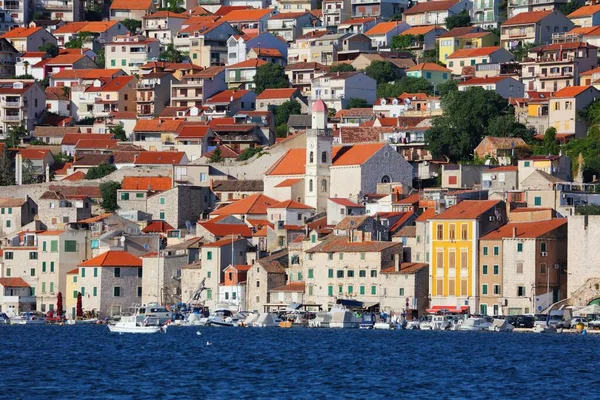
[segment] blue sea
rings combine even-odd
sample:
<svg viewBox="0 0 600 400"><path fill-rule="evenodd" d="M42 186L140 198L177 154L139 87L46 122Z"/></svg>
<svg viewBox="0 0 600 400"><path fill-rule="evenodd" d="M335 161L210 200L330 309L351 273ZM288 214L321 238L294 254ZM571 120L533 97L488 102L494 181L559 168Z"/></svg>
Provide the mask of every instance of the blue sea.
<svg viewBox="0 0 600 400"><path fill-rule="evenodd" d="M597 371L600 349L600 335L504 333L336 330L326 329L268 329L170 327L167 334L139 335L111 334L106 326L0 326L0 362L2 367L0 393L1 399L255 399L326 399L407 398L429 399L580 398L600 398L600 376Z"/></svg>

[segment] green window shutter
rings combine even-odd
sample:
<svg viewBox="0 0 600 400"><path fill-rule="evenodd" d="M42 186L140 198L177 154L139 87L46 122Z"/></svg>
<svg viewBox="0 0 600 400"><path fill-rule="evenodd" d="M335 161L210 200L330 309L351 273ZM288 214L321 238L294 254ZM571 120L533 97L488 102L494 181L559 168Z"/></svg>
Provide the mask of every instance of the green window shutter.
<svg viewBox="0 0 600 400"><path fill-rule="evenodd" d="M97 295L97 287L93 287L93 296L96 297Z"/></svg>
<svg viewBox="0 0 600 400"><path fill-rule="evenodd" d="M534 205L537 206L541 206L542 203L541 198L542 197L536 196L534 199Z"/></svg>
<svg viewBox="0 0 600 400"><path fill-rule="evenodd" d="M35 288L36 287L31 287L30 290L31 296L35 296L36 295Z"/></svg>
<svg viewBox="0 0 600 400"><path fill-rule="evenodd" d="M483 248L483 255L486 256L488 255L488 248L489 247L485 246Z"/></svg>
<svg viewBox="0 0 600 400"><path fill-rule="evenodd" d="M98 275L98 268L96 267L94 267L93 272L93 277L97 277Z"/></svg>
<svg viewBox="0 0 600 400"><path fill-rule="evenodd" d="M116 297L120 297L121 295L120 287L114 287L113 290L113 296Z"/></svg>
<svg viewBox="0 0 600 400"><path fill-rule="evenodd" d="M522 252L523 250L523 244L521 243L517 243L517 252Z"/></svg>
<svg viewBox="0 0 600 400"><path fill-rule="evenodd" d="M144 198L144 193L136 193L136 198Z"/></svg>
<svg viewBox="0 0 600 400"><path fill-rule="evenodd" d="M79 291L75 290L73 292L73 298L77 299L76 298L78 297L78 292Z"/></svg>
<svg viewBox="0 0 600 400"><path fill-rule="evenodd" d="M85 288L83 287L81 287L80 292L83 298L84 295L85 297Z"/></svg>
<svg viewBox="0 0 600 400"><path fill-rule="evenodd" d="M494 246L494 256L498 256L499 254L499 248L498 246Z"/></svg>
<svg viewBox="0 0 600 400"><path fill-rule="evenodd" d="M313 279L314 277L313 273L314 275L313 269L309 269L308 272L308 277L309 279Z"/></svg>
<svg viewBox="0 0 600 400"><path fill-rule="evenodd" d="M121 273L120 275L121 270L120 267L115 267L114 270L114 277L121 277Z"/></svg>
<svg viewBox="0 0 600 400"><path fill-rule="evenodd" d="M377 290L375 285L372 285L371 288L371 293L372 295L376 295Z"/></svg>
<svg viewBox="0 0 600 400"><path fill-rule="evenodd" d="M46 283L44 282L42 282L42 293L45 293L46 291Z"/></svg>
<svg viewBox="0 0 600 400"><path fill-rule="evenodd" d="M45 273L46 271L46 262L42 262L42 273Z"/></svg>
<svg viewBox="0 0 600 400"><path fill-rule="evenodd" d="M112 59L114 60L111 60L111 66L114 66L112 67L116 66L116 60Z"/></svg>
<svg viewBox="0 0 600 400"><path fill-rule="evenodd" d="M129 200L129 193L127 192L122 192L121 195L121 200Z"/></svg>
<svg viewBox="0 0 600 400"><path fill-rule="evenodd" d="M339 260L343 260L343 253L340 252L339 255Z"/></svg>
<svg viewBox="0 0 600 400"><path fill-rule="evenodd" d="M56 240L52 240L51 243L51 252L58 252L58 241Z"/></svg>
<svg viewBox="0 0 600 400"><path fill-rule="evenodd" d="M159 214L159 219L164 220L165 218L165 212L162 212L162 210Z"/></svg>
<svg viewBox="0 0 600 400"><path fill-rule="evenodd" d="M298 281L302 281L302 274L300 271L297 275L298 279Z"/></svg>
<svg viewBox="0 0 600 400"><path fill-rule="evenodd" d="M208 251L207 254L207 260L212 260L212 251Z"/></svg>
<svg viewBox="0 0 600 400"><path fill-rule="evenodd" d="M310 296L314 295L313 294L313 286L311 285L307 288L309 289L308 291Z"/></svg>
<svg viewBox="0 0 600 400"><path fill-rule="evenodd" d="M121 64L122 66L126 66L126 60L124 59L122 59Z"/></svg>
<svg viewBox="0 0 600 400"><path fill-rule="evenodd" d="M54 263L52 260L50 263L50 271L51 273L54 272Z"/></svg>
<svg viewBox="0 0 600 400"><path fill-rule="evenodd" d="M541 242L540 245L540 251L542 252L546 252L547 250L546 242Z"/></svg>
<svg viewBox="0 0 600 400"><path fill-rule="evenodd" d="M489 285L486 284L482 285L482 293L483 295L487 295L488 291L487 288L488 290L488 286Z"/></svg>
<svg viewBox="0 0 600 400"><path fill-rule="evenodd" d="M499 267L498 265L494 265L493 267L494 273L494 275L498 275L499 273Z"/></svg>
<svg viewBox="0 0 600 400"><path fill-rule="evenodd" d="M67 252L76 252L77 242L72 240L66 240L64 243L64 251Z"/></svg>
<svg viewBox="0 0 600 400"><path fill-rule="evenodd" d="M44 241L42 243L42 251L45 252L47 251L47 243L48 242Z"/></svg>
<svg viewBox="0 0 600 400"><path fill-rule="evenodd" d="M77 283L77 276L73 276L73 280L72 281L73 283Z"/></svg>
<svg viewBox="0 0 600 400"><path fill-rule="evenodd" d="M30 276L33 276L31 277L35 276L35 268L31 268L30 271Z"/></svg>
<svg viewBox="0 0 600 400"><path fill-rule="evenodd" d="M314 235L311 235L311 243L316 243L316 235L312 234Z"/></svg>
<svg viewBox="0 0 600 400"><path fill-rule="evenodd" d="M334 270L332 269L328 269L328 278L333 278L334 276Z"/></svg>
<svg viewBox="0 0 600 400"><path fill-rule="evenodd" d="M54 282L50 282L50 293L54 293Z"/></svg>
<svg viewBox="0 0 600 400"><path fill-rule="evenodd" d="M328 286L328 296L333 296L333 286Z"/></svg>
<svg viewBox="0 0 600 400"><path fill-rule="evenodd" d="M341 294L343 293L343 286L339 285L341 286L338 286L338 293Z"/></svg>
<svg viewBox="0 0 600 400"><path fill-rule="evenodd" d="M162 197L160 199L160 204L163 205L165 204L165 199L166 198Z"/></svg>
<svg viewBox="0 0 600 400"><path fill-rule="evenodd" d="M360 258L361 260L365 260L365 253L363 252L360 253Z"/></svg>
<svg viewBox="0 0 600 400"><path fill-rule="evenodd" d="M211 271L208 271L207 274L207 278L210 279L211 277Z"/></svg>
<svg viewBox="0 0 600 400"><path fill-rule="evenodd" d="M400 288L399 290L399 294L400 296L404 296L404 288Z"/></svg>
<svg viewBox="0 0 600 400"><path fill-rule="evenodd" d="M360 294L363 295L365 294L365 286L362 286L361 284L359 291Z"/></svg>
<svg viewBox="0 0 600 400"><path fill-rule="evenodd" d="M81 271L81 276L84 277L85 277L85 268L81 268L81 269L80 273Z"/></svg>
<svg viewBox="0 0 600 400"><path fill-rule="evenodd" d="M483 275L487 275L488 273L488 267L487 265L483 265L482 268L482 273Z"/></svg>
<svg viewBox="0 0 600 400"><path fill-rule="evenodd" d="M351 294L353 293L353 287L354 286L350 285L348 287L348 293Z"/></svg>
<svg viewBox="0 0 600 400"><path fill-rule="evenodd" d="M207 289L207 299L210 300L212 299L212 289Z"/></svg>

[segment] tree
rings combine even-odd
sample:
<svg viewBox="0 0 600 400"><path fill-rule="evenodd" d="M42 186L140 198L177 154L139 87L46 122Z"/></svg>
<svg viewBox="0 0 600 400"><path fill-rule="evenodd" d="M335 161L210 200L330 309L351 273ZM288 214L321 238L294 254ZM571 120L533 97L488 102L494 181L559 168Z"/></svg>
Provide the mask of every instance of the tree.
<svg viewBox="0 0 600 400"><path fill-rule="evenodd" d="M117 167L112 164L102 163L95 167L90 168L85 175L85 179L99 179L104 177L117 170Z"/></svg>
<svg viewBox="0 0 600 400"><path fill-rule="evenodd" d="M42 89L43 90L44 90L49 86L49 82L50 76L46 76L44 79L36 81Z"/></svg>
<svg viewBox="0 0 600 400"><path fill-rule="evenodd" d="M221 151L219 147L217 147L212 153L209 158L208 162L211 163L218 163L224 161L224 157L222 155Z"/></svg>
<svg viewBox="0 0 600 400"><path fill-rule="evenodd" d="M564 152L571 158L573 175L575 175L579 168L580 154L583 162L582 169L584 182L590 182L594 175L600 176L600 127L594 126L588 130L586 137L570 140L564 147Z"/></svg>
<svg viewBox="0 0 600 400"><path fill-rule="evenodd" d="M122 125L123 124L118 123L120 124L109 129L109 131L114 137L114 138L122 141L126 141L127 140L126 133Z"/></svg>
<svg viewBox="0 0 600 400"><path fill-rule="evenodd" d="M586 108L580 112L578 116L586 120L588 126L592 126L600 124L600 99L593 102Z"/></svg>
<svg viewBox="0 0 600 400"><path fill-rule="evenodd" d="M159 56L161 60L170 62L179 63L183 61L183 56L181 52L175 48L173 44L172 43L167 46L167 48Z"/></svg>
<svg viewBox="0 0 600 400"><path fill-rule="evenodd" d="M558 9L562 14L567 15L568 15L580 8L584 5L584 2L580 2L571 0L559 6Z"/></svg>
<svg viewBox="0 0 600 400"><path fill-rule="evenodd" d="M82 32L78 32L76 37L75 37L65 44L65 48L74 49L80 49L84 48L84 45L89 42L93 40L94 36L91 32L84 31Z"/></svg>
<svg viewBox="0 0 600 400"><path fill-rule="evenodd" d="M489 121L488 127L486 135L496 137L518 137L529 143L533 142L533 130L528 128L523 124L517 121L513 113L509 113L497 116Z"/></svg>
<svg viewBox="0 0 600 400"><path fill-rule="evenodd" d="M95 123L95 118L93 117L86 117L78 120L77 123L79 125L93 125L94 121Z"/></svg>
<svg viewBox="0 0 600 400"><path fill-rule="evenodd" d="M348 103L347 109L355 108L368 108L372 107L365 99L359 98L351 98Z"/></svg>
<svg viewBox="0 0 600 400"><path fill-rule="evenodd" d="M537 44L531 43L525 43L525 44L515 49L511 50L511 51L515 57L516 62L517 61L523 61L524 58L529 54L530 50L537 46Z"/></svg>
<svg viewBox="0 0 600 400"><path fill-rule="evenodd" d="M102 206L105 211L112 212L118 209L117 196L117 192L121 187L121 183L113 181L109 181L103 183L99 186L102 198Z"/></svg>
<svg viewBox="0 0 600 400"><path fill-rule="evenodd" d="M262 152L262 147L258 146L260 147L249 148L245 149L238 157L237 160L240 161L245 161L253 157L253 156Z"/></svg>
<svg viewBox="0 0 600 400"><path fill-rule="evenodd" d="M259 67L258 68L254 78L255 89L256 93L260 93L266 89L271 88L285 88L289 87L289 82L287 76L284 71L283 67L279 64L269 62Z"/></svg>
<svg viewBox="0 0 600 400"><path fill-rule="evenodd" d="M288 133L288 126L287 124L283 124L275 127L275 134L277 138L283 138L287 137Z"/></svg>
<svg viewBox="0 0 600 400"><path fill-rule="evenodd" d="M600 215L600 205L592 204L587 204L589 205L576 206L575 209L575 214L578 215Z"/></svg>
<svg viewBox="0 0 600 400"><path fill-rule="evenodd" d="M534 153L538 155L558 155L560 151L560 146L556 139L556 135L557 131L554 127L550 127L545 131L542 144L538 144L534 149Z"/></svg>
<svg viewBox="0 0 600 400"><path fill-rule="evenodd" d="M445 19L446 30L450 30L457 27L466 27L471 26L471 19L468 10L464 10L457 14L451 15Z"/></svg>
<svg viewBox="0 0 600 400"><path fill-rule="evenodd" d="M73 161L73 157L69 155L62 152L59 152L59 153L52 155L54 156L54 160L56 164L64 164L68 162L72 162Z"/></svg>
<svg viewBox="0 0 600 400"><path fill-rule="evenodd" d="M128 19L123 20L122 23L131 33L133 33L137 32L137 30L141 29L142 23L141 25L141 21L127 18Z"/></svg>
<svg viewBox="0 0 600 400"><path fill-rule="evenodd" d="M426 133L425 140L428 144L428 148L434 157L444 157L451 162L467 160L472 160L473 149L477 146L484 136L488 134L488 124L498 116L514 113L512 108L505 99L494 92L478 87L472 87L464 91L452 91L442 98L441 103L444 114L438 117L433 117L432 126Z"/></svg>
<svg viewBox="0 0 600 400"><path fill-rule="evenodd" d="M380 98L384 97L387 98L394 98L399 96L403 93L420 93L433 94L433 84L424 78L415 78L406 76L395 82L391 83L383 83L377 86L377 97Z"/></svg>
<svg viewBox="0 0 600 400"><path fill-rule="evenodd" d="M21 125L11 125L8 131L7 138L5 143L8 148L15 148L20 145L22 138L28 135L27 129Z"/></svg>
<svg viewBox="0 0 600 400"><path fill-rule="evenodd" d="M399 74L398 70L395 65L388 61L382 61L376 60L371 63L365 70L365 74L377 81L377 84L392 82L397 79Z"/></svg>
<svg viewBox="0 0 600 400"><path fill-rule="evenodd" d="M35 169L33 163L30 159L23 159L22 164L22 183L25 184L31 184L38 183L38 175L35 171Z"/></svg>
<svg viewBox="0 0 600 400"><path fill-rule="evenodd" d="M403 50L408 49L414 47L418 47L425 41L424 35L420 34L416 35L408 34L402 34L404 35L393 36L392 40L390 45L392 49L399 49Z"/></svg>
<svg viewBox="0 0 600 400"><path fill-rule="evenodd" d="M100 50L96 51L96 56L94 60L94 61L101 69L105 68L105 53L104 49L98 49Z"/></svg>
<svg viewBox="0 0 600 400"><path fill-rule="evenodd" d="M176 13L181 13L186 11L184 7L183 8L184 2L183 0L166 0L166 6L164 7L159 8L160 11L170 11Z"/></svg>
<svg viewBox="0 0 600 400"><path fill-rule="evenodd" d="M357 70L350 64L340 63L331 66L329 71L330 73L343 72L353 72Z"/></svg>
<svg viewBox="0 0 600 400"><path fill-rule="evenodd" d="M280 105L275 107L274 111L275 119L275 125L279 126L283 124L287 124L290 115L297 115L301 113L301 106L299 102L294 100L290 100L285 102Z"/></svg>
<svg viewBox="0 0 600 400"><path fill-rule="evenodd" d="M11 167L11 161L8 155L7 150L5 145L0 158L0 186L9 186L15 184L15 171Z"/></svg>
<svg viewBox="0 0 600 400"><path fill-rule="evenodd" d="M453 91L458 91L458 83L455 79L450 79L445 82L437 86L437 94L442 97Z"/></svg>
<svg viewBox="0 0 600 400"><path fill-rule="evenodd" d="M59 54L59 49L57 45L53 43L49 42L46 43L42 45L37 49L41 52L43 52L47 53L50 57L54 58L55 57Z"/></svg>

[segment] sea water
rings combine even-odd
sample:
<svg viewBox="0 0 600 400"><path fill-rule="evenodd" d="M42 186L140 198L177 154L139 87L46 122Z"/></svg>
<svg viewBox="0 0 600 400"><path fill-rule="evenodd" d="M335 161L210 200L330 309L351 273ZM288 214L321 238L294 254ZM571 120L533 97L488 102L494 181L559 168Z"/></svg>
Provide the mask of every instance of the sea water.
<svg viewBox="0 0 600 400"><path fill-rule="evenodd" d="M164 399L319 399L416 398L421 399L600 398L600 377L597 371L600 349L600 335L469 332L394 331L314 329L169 327L167 334L111 334L106 326L0 326L0 399Z"/></svg>

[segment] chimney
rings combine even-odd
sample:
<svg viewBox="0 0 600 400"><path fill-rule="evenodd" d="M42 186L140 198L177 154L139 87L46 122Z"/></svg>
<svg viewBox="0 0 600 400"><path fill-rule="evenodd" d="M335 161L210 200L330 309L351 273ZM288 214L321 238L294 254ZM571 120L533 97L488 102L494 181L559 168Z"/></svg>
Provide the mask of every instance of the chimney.
<svg viewBox="0 0 600 400"><path fill-rule="evenodd" d="M340 74L340 71L337 71L337 76L341 75Z"/></svg>
<svg viewBox="0 0 600 400"><path fill-rule="evenodd" d="M401 254L395 254L394 258L395 268L395 272L399 272L401 268Z"/></svg>
<svg viewBox="0 0 600 400"><path fill-rule="evenodd" d="M517 236L517 227L513 227L513 238L516 238Z"/></svg>

